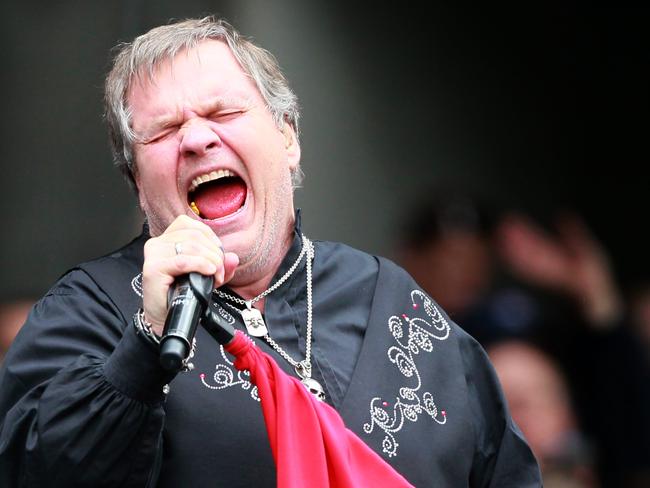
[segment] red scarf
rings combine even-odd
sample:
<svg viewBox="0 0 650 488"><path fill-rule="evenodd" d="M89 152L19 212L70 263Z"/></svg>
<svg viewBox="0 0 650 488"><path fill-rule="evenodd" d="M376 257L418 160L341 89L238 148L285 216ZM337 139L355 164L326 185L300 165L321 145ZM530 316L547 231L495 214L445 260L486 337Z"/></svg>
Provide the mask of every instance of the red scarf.
<svg viewBox="0 0 650 488"><path fill-rule="evenodd" d="M388 486L397 488L413 486L352 432L346 428L340 415L328 404L321 402L308 392L298 379L288 375L281 370L273 358L258 349L246 335L237 331L235 338L224 348L236 358L234 365L239 370L248 370L253 384L257 386L269 438L277 469L277 487L282 488L339 488Z"/></svg>

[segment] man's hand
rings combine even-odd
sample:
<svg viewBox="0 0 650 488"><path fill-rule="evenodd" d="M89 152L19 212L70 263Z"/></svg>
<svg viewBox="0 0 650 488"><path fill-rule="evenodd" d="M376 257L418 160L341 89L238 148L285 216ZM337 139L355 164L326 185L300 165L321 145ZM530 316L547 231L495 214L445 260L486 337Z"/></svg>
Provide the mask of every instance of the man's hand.
<svg viewBox="0 0 650 488"><path fill-rule="evenodd" d="M162 334L168 308L167 301L168 291L177 276L193 272L214 276L214 286L218 287L232 279L239 261L238 256L231 252L224 252L219 239L208 226L185 215L181 215L159 236L148 240L144 247L144 261L142 277L143 285L143 304L145 319L152 324L153 331L158 335Z"/></svg>

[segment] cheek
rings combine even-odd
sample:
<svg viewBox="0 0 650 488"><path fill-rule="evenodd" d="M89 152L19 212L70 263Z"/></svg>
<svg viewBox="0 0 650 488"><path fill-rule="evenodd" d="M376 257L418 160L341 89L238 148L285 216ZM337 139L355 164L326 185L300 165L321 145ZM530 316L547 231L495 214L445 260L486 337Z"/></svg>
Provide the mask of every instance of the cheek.
<svg viewBox="0 0 650 488"><path fill-rule="evenodd" d="M176 154L178 154L177 144L166 143L147 147L142 149L135 154L136 158L139 176L143 184L154 182L161 182L175 174L176 162Z"/></svg>
<svg viewBox="0 0 650 488"><path fill-rule="evenodd" d="M224 144L237 154L239 158L251 164L265 160L278 161L284 153L284 136L271 119L251 115L250 117L244 117L229 122L220 126L218 134Z"/></svg>

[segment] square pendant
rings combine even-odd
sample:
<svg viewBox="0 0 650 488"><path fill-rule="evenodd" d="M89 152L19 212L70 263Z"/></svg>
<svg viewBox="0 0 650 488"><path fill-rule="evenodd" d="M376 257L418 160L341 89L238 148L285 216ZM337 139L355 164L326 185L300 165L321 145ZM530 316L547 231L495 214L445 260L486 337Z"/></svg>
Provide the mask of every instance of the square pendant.
<svg viewBox="0 0 650 488"><path fill-rule="evenodd" d="M260 311L254 308L247 309L241 310L242 318L247 329L248 334L255 337L261 337L265 336L268 332L264 321L262 315Z"/></svg>

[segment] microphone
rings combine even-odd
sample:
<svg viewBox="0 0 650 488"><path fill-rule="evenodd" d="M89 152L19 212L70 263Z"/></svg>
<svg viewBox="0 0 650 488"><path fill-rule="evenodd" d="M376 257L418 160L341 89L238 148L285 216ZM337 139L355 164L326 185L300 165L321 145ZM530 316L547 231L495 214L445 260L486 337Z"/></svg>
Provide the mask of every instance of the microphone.
<svg viewBox="0 0 650 488"><path fill-rule="evenodd" d="M203 317L208 306L215 279L211 276L205 276L195 272L177 277L169 294L169 308L160 343L160 363L164 369L175 372L180 371L191 350L193 340L199 321Z"/></svg>

